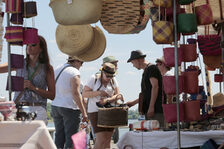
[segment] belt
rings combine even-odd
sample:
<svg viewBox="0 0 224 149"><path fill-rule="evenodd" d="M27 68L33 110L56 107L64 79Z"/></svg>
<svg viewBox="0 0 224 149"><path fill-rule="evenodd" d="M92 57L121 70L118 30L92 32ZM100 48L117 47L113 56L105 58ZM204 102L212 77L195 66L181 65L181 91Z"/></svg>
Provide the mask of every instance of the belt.
<svg viewBox="0 0 224 149"><path fill-rule="evenodd" d="M28 102L20 102L20 104L22 104L24 106L42 106L42 104L37 102L32 103Z"/></svg>

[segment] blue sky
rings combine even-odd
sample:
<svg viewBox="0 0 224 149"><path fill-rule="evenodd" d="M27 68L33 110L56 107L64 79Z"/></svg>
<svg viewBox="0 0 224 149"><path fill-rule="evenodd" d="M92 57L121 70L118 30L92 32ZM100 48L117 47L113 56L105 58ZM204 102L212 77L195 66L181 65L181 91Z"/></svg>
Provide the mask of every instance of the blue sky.
<svg viewBox="0 0 224 149"><path fill-rule="evenodd" d="M91 75L98 71L102 62L102 58L106 56L111 55L115 56L119 60L118 67L118 73L117 78L122 95L123 94L125 101L136 99L140 90L140 84L141 80L142 70L138 70L133 67L131 63L127 63L127 59L128 59L132 50L140 49L143 53L147 54L146 60L154 63L156 59L162 56L162 48L171 46L169 45L156 45L152 38L152 31L151 22L149 22L145 30L137 34L119 35L121 34L108 34L103 28L99 22L95 23L97 24L92 24L93 26L97 25L103 30L106 37L107 42L106 49L103 55L98 59L94 61L90 62L84 63L83 67L80 69L82 82L84 83L88 80ZM54 18L53 13L49 5L49 0L42 0L37 2L38 16L34 17L34 19L25 19L25 25L30 27L34 27L38 28L39 34L43 36L46 40L48 45L48 50L50 57L51 63L55 69L59 65L65 63L67 56L60 51L57 46L55 38L55 33L57 24ZM0 92L0 96L4 96L8 97L8 92L5 90L7 74L0 74L0 80L1 84ZM2 59L1 63L7 62L7 45L5 39L4 40L3 44ZM25 54L25 47L14 46L12 49L12 53ZM213 93L217 93L219 91L219 87L218 83L212 83ZM6 18L5 16L3 25L6 26ZM214 73L218 72L211 72L212 77ZM188 64L198 64L194 62ZM136 108L137 106L133 107ZM4 4L3 7L4 10ZM213 76L212 79L213 82Z"/></svg>

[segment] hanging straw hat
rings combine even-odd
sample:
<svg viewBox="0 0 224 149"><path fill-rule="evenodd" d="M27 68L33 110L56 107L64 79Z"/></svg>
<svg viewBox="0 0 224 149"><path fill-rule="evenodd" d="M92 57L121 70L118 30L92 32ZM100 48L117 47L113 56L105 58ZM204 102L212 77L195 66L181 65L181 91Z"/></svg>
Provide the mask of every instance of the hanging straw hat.
<svg viewBox="0 0 224 149"><path fill-rule="evenodd" d="M50 0L50 4L49 5L52 9L56 22L63 25L79 25L96 23L100 18L101 16L102 4L102 0L70 0L72 1L64 0Z"/></svg>
<svg viewBox="0 0 224 149"><path fill-rule="evenodd" d="M58 25L56 31L56 40L58 47L61 51L62 52L68 55L76 55L85 52L92 43L94 38L94 33L92 28L91 25L74 25L70 26Z"/></svg>
<svg viewBox="0 0 224 149"><path fill-rule="evenodd" d="M213 98L213 107L217 107L222 106L224 105L224 95L222 93L218 93L214 95Z"/></svg>
<svg viewBox="0 0 224 149"><path fill-rule="evenodd" d="M82 61L84 61L84 62L96 60L98 58L104 53L106 46L106 40L105 36L103 32L100 28L96 26L97 27L91 27L93 28L94 36L93 42L92 42L91 46L86 49L84 53L76 55L75 56Z"/></svg>

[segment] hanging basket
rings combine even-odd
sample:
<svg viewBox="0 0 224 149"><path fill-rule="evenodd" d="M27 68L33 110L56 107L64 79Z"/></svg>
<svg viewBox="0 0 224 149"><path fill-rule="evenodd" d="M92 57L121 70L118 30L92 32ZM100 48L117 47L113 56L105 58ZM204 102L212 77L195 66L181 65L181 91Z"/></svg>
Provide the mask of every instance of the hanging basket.
<svg viewBox="0 0 224 149"><path fill-rule="evenodd" d="M198 83L198 71L186 71L188 72L183 72L184 80L184 85L183 92L191 94L198 94L199 90Z"/></svg>
<svg viewBox="0 0 224 149"><path fill-rule="evenodd" d="M11 90L14 91L23 91L24 89L24 78L23 77L15 76L11 76ZM9 90L8 85L8 79L7 81L6 90Z"/></svg>
<svg viewBox="0 0 224 149"><path fill-rule="evenodd" d="M195 44L182 44L181 43L180 48L182 52L182 61L185 62L191 62L196 61L197 57L197 51L196 49L197 45Z"/></svg>
<svg viewBox="0 0 224 149"><path fill-rule="evenodd" d="M192 121L197 121L201 119L200 112L200 100L196 100L192 101L185 101L184 104L185 121L189 122Z"/></svg>
<svg viewBox="0 0 224 149"><path fill-rule="evenodd" d="M35 44L39 43L38 30L35 28L24 28L24 34L23 39L24 37L23 44Z"/></svg>
<svg viewBox="0 0 224 149"><path fill-rule="evenodd" d="M6 12L9 13L21 13L22 11L22 2L24 1L20 0L6 0L5 9Z"/></svg>
<svg viewBox="0 0 224 149"><path fill-rule="evenodd" d="M24 2L24 11L23 16L24 18L28 18L32 17L37 16L37 11L36 2L32 1L28 1L30 2Z"/></svg>
<svg viewBox="0 0 224 149"><path fill-rule="evenodd" d="M171 47L167 47L169 48L164 48L163 51L163 53L166 65L170 67L174 67L175 65L175 48ZM182 61L182 52L180 48L178 48L178 66L180 66Z"/></svg>
<svg viewBox="0 0 224 149"><path fill-rule="evenodd" d="M11 67L14 68L23 68L24 66L24 55L12 54L10 54L11 58Z"/></svg>
<svg viewBox="0 0 224 149"><path fill-rule="evenodd" d="M175 76L163 76L163 84L165 93L169 95L173 95L176 94L176 81ZM178 81L179 87L179 93L182 93L183 91L184 84L184 80L183 76L179 76L179 83Z"/></svg>
<svg viewBox="0 0 224 149"><path fill-rule="evenodd" d="M11 43L18 42L23 42L23 27L21 26L8 26L10 27L6 27L5 37L7 42Z"/></svg>
<svg viewBox="0 0 224 149"><path fill-rule="evenodd" d="M131 32L138 24L138 22L140 18L140 0L103 0L102 14L101 15L100 21L104 29L108 31L109 33L118 34L126 34Z"/></svg>

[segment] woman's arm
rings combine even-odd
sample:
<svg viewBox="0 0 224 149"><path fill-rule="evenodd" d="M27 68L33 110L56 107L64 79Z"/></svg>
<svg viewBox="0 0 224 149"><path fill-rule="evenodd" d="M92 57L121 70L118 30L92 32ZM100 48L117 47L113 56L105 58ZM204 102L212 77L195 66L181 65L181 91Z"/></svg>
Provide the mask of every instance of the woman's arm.
<svg viewBox="0 0 224 149"><path fill-rule="evenodd" d="M47 98L53 100L55 97L55 86L54 73L53 68L51 65L50 69L47 74L46 77L48 89L47 90L36 87L30 82L32 81L26 80L24 82L24 88L28 88L32 90L36 93L45 98Z"/></svg>
<svg viewBox="0 0 224 149"><path fill-rule="evenodd" d="M3 63L5 64L0 64L0 73L4 73L8 72L8 63ZM11 70L13 71L17 69L13 68Z"/></svg>

